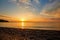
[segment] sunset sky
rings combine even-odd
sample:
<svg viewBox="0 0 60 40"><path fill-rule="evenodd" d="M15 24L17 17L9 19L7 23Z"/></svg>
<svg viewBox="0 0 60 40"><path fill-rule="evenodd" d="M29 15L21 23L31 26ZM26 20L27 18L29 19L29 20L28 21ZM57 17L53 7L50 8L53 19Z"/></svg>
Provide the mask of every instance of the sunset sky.
<svg viewBox="0 0 60 40"><path fill-rule="evenodd" d="M60 0L0 0L0 15L6 15L6 16L19 19L20 21L22 19L27 20L31 20L35 21L46 20L44 19L49 20L53 20L57 21L55 20L59 21L60 19ZM1 19L1 16L0 17Z"/></svg>

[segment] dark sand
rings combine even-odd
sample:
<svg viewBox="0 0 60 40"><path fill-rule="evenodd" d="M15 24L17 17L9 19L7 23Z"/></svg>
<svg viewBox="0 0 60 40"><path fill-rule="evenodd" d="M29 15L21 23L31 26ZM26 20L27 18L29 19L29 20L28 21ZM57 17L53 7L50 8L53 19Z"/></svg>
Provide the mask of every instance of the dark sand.
<svg viewBox="0 0 60 40"><path fill-rule="evenodd" d="M0 40L60 40L60 31L52 30L37 30L33 29L35 30L31 29L23 29L11 28L6 28L0 27Z"/></svg>

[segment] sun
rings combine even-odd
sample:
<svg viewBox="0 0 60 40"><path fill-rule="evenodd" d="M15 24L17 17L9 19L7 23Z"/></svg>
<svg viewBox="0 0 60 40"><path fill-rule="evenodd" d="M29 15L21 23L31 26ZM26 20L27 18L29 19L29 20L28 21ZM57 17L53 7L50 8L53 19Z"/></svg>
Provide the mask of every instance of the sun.
<svg viewBox="0 0 60 40"><path fill-rule="evenodd" d="M21 18L22 23L24 21L26 20L23 18Z"/></svg>

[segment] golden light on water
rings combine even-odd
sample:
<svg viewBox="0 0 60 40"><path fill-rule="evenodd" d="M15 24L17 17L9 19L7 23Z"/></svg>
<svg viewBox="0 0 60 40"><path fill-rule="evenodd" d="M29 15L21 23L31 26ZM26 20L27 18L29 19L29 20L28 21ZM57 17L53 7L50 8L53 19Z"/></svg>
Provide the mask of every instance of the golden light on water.
<svg viewBox="0 0 60 40"><path fill-rule="evenodd" d="M21 24L22 27L20 28L24 29L24 21L26 20L22 18L21 21L22 21Z"/></svg>
<svg viewBox="0 0 60 40"><path fill-rule="evenodd" d="M21 25L22 23L22 29L24 29L24 22L22 21Z"/></svg>

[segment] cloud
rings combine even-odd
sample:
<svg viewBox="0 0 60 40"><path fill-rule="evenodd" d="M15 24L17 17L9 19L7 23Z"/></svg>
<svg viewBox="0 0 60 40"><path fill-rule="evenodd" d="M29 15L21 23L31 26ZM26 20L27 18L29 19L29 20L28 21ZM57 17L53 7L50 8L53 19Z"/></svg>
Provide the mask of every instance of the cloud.
<svg viewBox="0 0 60 40"><path fill-rule="evenodd" d="M30 9L32 11L37 12L40 7L40 3L39 0L31 0L33 1L29 0L11 0L11 2L15 3L20 9L21 7L24 8Z"/></svg>
<svg viewBox="0 0 60 40"><path fill-rule="evenodd" d="M36 17L36 15L32 14L34 13L27 10L23 11L25 10L22 11L17 13L19 14L15 15L18 19L22 19L22 18L26 20L32 19Z"/></svg>
<svg viewBox="0 0 60 40"><path fill-rule="evenodd" d="M49 3L45 5L43 9L40 13L41 16L48 18L60 18L60 1L56 1L58 0L54 1L53 3Z"/></svg>
<svg viewBox="0 0 60 40"><path fill-rule="evenodd" d="M16 2L16 0L8 0L8 2Z"/></svg>
<svg viewBox="0 0 60 40"><path fill-rule="evenodd" d="M20 4L24 4L22 3L26 4L30 4L30 1L32 0L7 0L14 3L14 1L17 5L19 3Z"/></svg>
<svg viewBox="0 0 60 40"><path fill-rule="evenodd" d="M41 12L41 15L48 18L60 18L60 8L58 9L57 9L51 12L45 11L45 10Z"/></svg>
<svg viewBox="0 0 60 40"><path fill-rule="evenodd" d="M39 4L40 3L39 0L34 0L35 2Z"/></svg>
<svg viewBox="0 0 60 40"><path fill-rule="evenodd" d="M54 1L53 0L49 0L51 2L45 5L41 11L41 10L40 15L37 15L38 17L45 17L45 18L60 18L60 1L59 0L54 0ZM38 13L38 11L40 11L41 5L40 5L40 0L33 0L32 2L31 0L11 0L11 2L15 3L21 9L22 12L26 10L29 10L30 12L32 12L33 15L36 15ZM26 14L26 12L24 14ZM53 2L52 1L53 1ZM28 12L28 11L27 11ZM30 13L29 13L30 14ZM35 13L36 13L36 14ZM22 14L21 15L22 15Z"/></svg>
<svg viewBox="0 0 60 40"><path fill-rule="evenodd" d="M17 1L15 0L10 0L13 1Z"/></svg>
<svg viewBox="0 0 60 40"><path fill-rule="evenodd" d="M31 1L29 0L18 0L21 2L25 3L29 3Z"/></svg>

